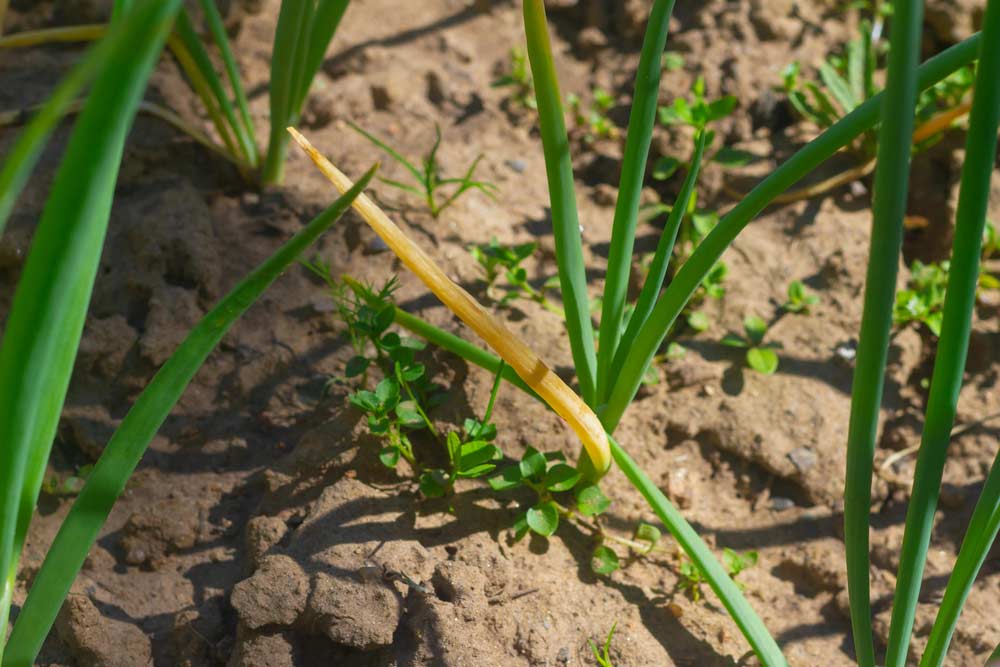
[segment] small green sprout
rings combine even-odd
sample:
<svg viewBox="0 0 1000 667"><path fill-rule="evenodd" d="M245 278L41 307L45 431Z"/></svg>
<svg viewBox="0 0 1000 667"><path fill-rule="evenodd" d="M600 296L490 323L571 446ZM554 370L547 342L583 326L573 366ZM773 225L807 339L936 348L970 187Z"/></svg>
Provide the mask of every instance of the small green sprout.
<svg viewBox="0 0 1000 667"><path fill-rule="evenodd" d="M669 71L677 71L684 67L685 63L685 58L679 53L675 51L665 51L661 59L661 65L664 70Z"/></svg>
<svg viewBox="0 0 1000 667"><path fill-rule="evenodd" d="M476 189L493 198L498 189L495 184L474 179L474 173L484 155L478 155L461 177L442 177L437 155L442 141L440 126L435 125L436 139L429 152L422 159L422 166L418 167L386 143L349 121L349 126L386 153L395 161L404 167L414 178L416 185L382 177L378 178L385 184L423 198L431 215L436 218L466 192ZM437 193L442 186L452 188L452 192L441 201Z"/></svg>
<svg viewBox="0 0 1000 667"><path fill-rule="evenodd" d="M526 109L537 110L537 101L535 97L532 77L526 53L522 48L512 48L509 53L510 60L507 72L492 82L491 87L496 88L508 88L512 89L511 99L520 106Z"/></svg>
<svg viewBox="0 0 1000 667"><path fill-rule="evenodd" d="M567 95L567 105L570 109L576 125L584 130L584 140L589 144L600 138L616 138L619 134L619 130L606 114L614 106L615 100L612 94L601 88L595 88L592 92L592 100L589 106L585 108L579 96L574 94Z"/></svg>
<svg viewBox="0 0 1000 667"><path fill-rule="evenodd" d="M893 309L893 320L896 325L904 325L911 322L921 322L936 336L940 335L943 318L943 307L948 278L949 262L933 263L926 264L916 259L911 266L911 275L906 288L898 292Z"/></svg>
<svg viewBox="0 0 1000 667"><path fill-rule="evenodd" d="M487 295L493 299L497 281L502 274L508 283L502 288L503 293L498 300L500 306L507 306L516 299L521 298L536 302L551 312L564 316L564 311L545 296L544 290L558 285L558 276L553 276L543 284L540 290L535 288L529 283L526 269L520 264L537 250L537 243L528 243L510 246L500 244L494 236L488 244L473 245L469 250L473 257L482 268L485 274L484 279L487 285Z"/></svg>
<svg viewBox="0 0 1000 667"><path fill-rule="evenodd" d="M807 291L801 280L793 280L788 287L787 293L788 299L782 306L784 310L790 313L808 313L811 307L819 303L819 297Z"/></svg>
<svg viewBox="0 0 1000 667"><path fill-rule="evenodd" d="M776 372L779 362L777 354L771 346L762 343L767 331L767 323L761 318L751 314L744 319L744 325L745 337L730 333L726 334L721 341L723 345L746 349L746 363L752 369L764 375L770 375Z"/></svg>
<svg viewBox="0 0 1000 667"><path fill-rule="evenodd" d="M87 464L78 468L75 474L70 475L63 477L55 473L47 474L43 480L41 489L43 493L52 496L73 496L78 494L84 485L93 470L93 464Z"/></svg>
<svg viewBox="0 0 1000 667"><path fill-rule="evenodd" d="M699 602L703 597L702 585L705 581L703 574L696 564L685 557L678 566L678 573L682 579L678 582L678 588L686 592L693 602ZM734 578L743 571L756 565L759 559L759 553L755 551L748 551L741 554L730 548L723 549L722 563L729 575ZM743 587L740 582L736 582L738 586Z"/></svg>
<svg viewBox="0 0 1000 667"><path fill-rule="evenodd" d="M600 651L593 641L588 639L589 644L595 659L600 667L614 667L610 657L610 646L617 627L617 620L611 628Z"/></svg>

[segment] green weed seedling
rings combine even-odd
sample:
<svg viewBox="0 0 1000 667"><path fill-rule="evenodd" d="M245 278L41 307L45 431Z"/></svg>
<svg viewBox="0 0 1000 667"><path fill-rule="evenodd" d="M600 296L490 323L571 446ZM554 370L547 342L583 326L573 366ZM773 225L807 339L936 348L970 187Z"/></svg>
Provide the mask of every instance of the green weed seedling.
<svg viewBox="0 0 1000 667"><path fill-rule="evenodd" d="M491 87L496 88L511 88L511 99L520 107L531 110L537 110L537 101L535 97L532 78L530 69L525 51L519 48L512 48L509 53L509 63L507 72L492 82Z"/></svg>
<svg viewBox="0 0 1000 667"><path fill-rule="evenodd" d="M693 562L685 557L678 567L678 573L681 578L677 586L687 594L692 601L699 602L703 597L702 585L705 583L703 575ZM748 551L741 554L730 548L723 548L722 562L728 574L734 578L743 571L756 565L760 554L756 551ZM737 586L742 590L743 584L737 581Z"/></svg>
<svg viewBox="0 0 1000 667"><path fill-rule="evenodd" d="M607 114L614 105L615 100L612 94L601 88L596 88L592 91L590 106L585 106L578 95L570 93L567 97L567 105L577 127L582 129L585 143L592 143L598 139L611 139L616 138L620 135L620 131Z"/></svg>
<svg viewBox="0 0 1000 667"><path fill-rule="evenodd" d="M676 125L692 127L697 133L707 132L706 143L706 150L712 149L716 134L708 129L714 123L732 114L737 104L737 97L728 95L709 101L705 96L705 82L703 77L698 77L692 85L689 98L677 97L670 106L660 107L658 112L660 123L664 125ZM705 162L714 162L724 167L739 167L747 164L754 158L751 153L723 145L705 158ZM690 160L685 161L671 156L661 156L654 165L652 175L655 180L666 180L673 176L676 171L683 167L690 168Z"/></svg>
<svg viewBox="0 0 1000 667"><path fill-rule="evenodd" d="M799 280L793 280L788 286L786 303L782 304L782 308L787 312L792 313L808 313L811 307L819 303L819 297L806 289L804 284Z"/></svg>
<svg viewBox="0 0 1000 667"><path fill-rule="evenodd" d="M945 297L948 280L949 262L933 263L924 263L916 259L911 266L911 275L906 288L897 294L893 309L893 321L898 327L913 322L923 323L936 336L940 335Z"/></svg>
<svg viewBox="0 0 1000 667"><path fill-rule="evenodd" d="M796 113L825 130L878 92L876 81L887 52L887 44L881 40L881 21L860 20L858 37L848 42L841 53L830 56L818 66L819 81L803 79L801 63L796 61L786 66L782 73L782 87ZM969 110L963 101L974 85L974 68L966 65L920 93L917 99L916 114L917 124L924 125L939 116L943 122L927 125L924 132L918 131L915 149L921 150L937 142L953 120L965 114ZM876 130L872 129L865 132L852 144L854 151L865 159L874 158L877 142Z"/></svg>
<svg viewBox="0 0 1000 667"><path fill-rule="evenodd" d="M494 236L488 244L473 245L469 250L473 257L482 268L485 274L484 279L486 283L487 295L494 299L498 280L502 275L506 280L506 284L501 288L502 294L497 300L500 306L507 306L516 299L526 299L537 303L553 313L564 316L563 310L545 296L544 290L558 286L558 276L554 276L545 282L540 289L536 289L528 282L527 271L520 264L537 250L538 244L533 242L511 246L500 244Z"/></svg>
<svg viewBox="0 0 1000 667"><path fill-rule="evenodd" d="M661 59L661 67L666 71L677 71L684 67L685 63L685 58L679 53L675 51L665 51Z"/></svg>
<svg viewBox="0 0 1000 667"><path fill-rule="evenodd" d="M353 123L348 121L349 126L386 153L395 161L404 167L414 178L416 185L386 178L378 177L382 182L394 188L408 192L422 198L432 216L436 218L466 192L476 189L493 198L498 189L495 184L485 181L475 180L474 173L483 157L478 155L461 177L442 177L437 155L442 141L441 127L435 124L436 139L430 150L422 159L420 168L386 143ZM440 200L439 190L443 188L451 189L451 193Z"/></svg>
<svg viewBox="0 0 1000 667"><path fill-rule="evenodd" d="M599 667L614 667L610 655L610 648L617 626L617 620L612 626L607 635L603 645L599 648L592 640L588 640L592 653Z"/></svg>
<svg viewBox="0 0 1000 667"><path fill-rule="evenodd" d="M745 337L730 333L726 334L720 342L724 345L739 348L746 349L745 359L748 367L764 375L770 375L776 372L780 361L773 347L762 343L767 331L767 323L761 318L751 314L744 319L744 325Z"/></svg>

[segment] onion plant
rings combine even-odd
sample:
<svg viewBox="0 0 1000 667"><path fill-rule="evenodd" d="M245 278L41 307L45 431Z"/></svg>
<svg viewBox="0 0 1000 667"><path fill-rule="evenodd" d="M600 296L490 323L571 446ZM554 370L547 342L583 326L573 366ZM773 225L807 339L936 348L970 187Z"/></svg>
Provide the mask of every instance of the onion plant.
<svg viewBox="0 0 1000 667"><path fill-rule="evenodd" d="M981 57L971 115L952 262L945 314L914 493L908 516L888 651L888 665L904 665L943 464L964 364L1000 107L996 82L1000 73L1000 0L989 0L982 32L917 66L921 5L915 0L894 0L887 89L864 100L772 172L726 214L663 286L678 221L668 221L637 309L626 320L626 301L641 187L644 178L659 89L660 67L673 1L657 0L653 3L637 73L603 295L598 350L587 307L588 297L569 148L542 0L523 0L525 29L548 179L559 277L580 398L569 397L563 385L553 398L541 383L553 381L547 367L444 273L368 199L360 195L353 206L436 295L493 348L497 356L397 308L396 322L441 347L506 378L554 409L582 437L581 470L595 479L604 472L608 454L647 501L718 596L764 666L786 665L780 648L717 557L613 436L657 351L694 292L741 230L778 196L865 132L877 127L879 138L871 255L857 368L852 395L845 515L852 615L858 664L876 664L870 616L868 532L872 462L905 201L916 94ZM991 473L970 525L922 664L939 665L962 604L1000 525L1000 463L996 463ZM326 176L343 193L352 183L299 135L295 135ZM594 417L608 438L594 435ZM673 209L685 211L688 191ZM514 359L532 359L526 369ZM697 171L700 150L690 168Z"/></svg>
<svg viewBox="0 0 1000 667"><path fill-rule="evenodd" d="M39 221L16 291L0 344L0 395L5 406L0 415L0 536L0 663L5 667L31 666L65 597L103 523L149 443L200 366L229 328L298 255L343 213L374 174L374 169L247 277L199 322L143 391L103 451L47 553L8 640L7 629L20 558L43 479L78 348L104 242L124 144L149 77L181 7L181 0L143 0L131 3L118 1L112 26L56 90L56 94L34 118L14 146L0 174L0 232L60 113L81 87L92 81L90 92L78 118Z"/></svg>
<svg viewBox="0 0 1000 667"><path fill-rule="evenodd" d="M257 146L257 134L240 72L215 0L198 0L212 41L218 50L225 74L217 72L208 48L185 8L177 14L175 26L168 38L167 45L208 114L220 145L167 110L148 104L140 108L164 119L211 148L236 165L247 180L262 185L278 184L282 180L288 140L285 128L297 122L306 101L310 86L351 0L282 0L273 45L269 85L270 118L271 124L266 151ZM0 49L31 46L52 41L89 41L105 35L106 25L85 25L36 31L0 37ZM63 94L67 98L61 108L52 107L49 111L63 113L73 110L69 102L80 92L80 86L72 86ZM119 0L113 6L113 18L121 15L130 3Z"/></svg>

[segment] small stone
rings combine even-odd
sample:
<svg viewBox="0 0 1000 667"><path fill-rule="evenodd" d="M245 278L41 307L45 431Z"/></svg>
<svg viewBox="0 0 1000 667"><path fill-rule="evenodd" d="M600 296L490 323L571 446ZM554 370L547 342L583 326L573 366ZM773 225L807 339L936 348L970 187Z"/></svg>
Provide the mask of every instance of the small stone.
<svg viewBox="0 0 1000 667"><path fill-rule="evenodd" d="M788 453L788 458L800 473L804 473L816 464L817 460L817 456L814 451L807 447L800 447Z"/></svg>
<svg viewBox="0 0 1000 667"><path fill-rule="evenodd" d="M556 661L560 664L568 664L570 658L569 651L567 647L562 647L558 652L556 657Z"/></svg>
<svg viewBox="0 0 1000 667"><path fill-rule="evenodd" d="M772 511L779 512L791 509L796 504L791 499L779 496L775 496L770 499L770 506Z"/></svg>
<svg viewBox="0 0 1000 667"><path fill-rule="evenodd" d="M841 345L835 348L835 353L838 359L849 364L853 363L857 353L856 346L853 342L851 343Z"/></svg>
<svg viewBox="0 0 1000 667"><path fill-rule="evenodd" d="M521 174L526 170L527 166L525 161L520 159L514 159L512 160L505 160L505 165L515 172Z"/></svg>
<svg viewBox="0 0 1000 667"><path fill-rule="evenodd" d="M388 251L389 248L383 239L378 236L376 236L367 243L364 250L364 254L369 255L382 253Z"/></svg>

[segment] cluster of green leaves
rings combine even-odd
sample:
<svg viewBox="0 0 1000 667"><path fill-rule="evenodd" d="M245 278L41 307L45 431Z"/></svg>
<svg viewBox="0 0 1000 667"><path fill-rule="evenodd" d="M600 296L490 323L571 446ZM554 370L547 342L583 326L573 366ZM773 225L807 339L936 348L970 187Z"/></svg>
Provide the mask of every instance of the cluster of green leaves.
<svg viewBox="0 0 1000 667"><path fill-rule="evenodd" d="M790 313L803 314L808 313L811 307L818 304L820 300L818 296L808 291L802 281L798 280L793 280L789 285L787 291L787 301L781 306L785 311Z"/></svg>
<svg viewBox="0 0 1000 667"><path fill-rule="evenodd" d="M537 101L534 94L532 77L526 53L523 49L514 47L509 51L509 64L506 72L492 82L492 88L509 88L511 92L511 99L522 108L532 110L537 110Z"/></svg>
<svg viewBox="0 0 1000 667"><path fill-rule="evenodd" d="M441 127L435 124L435 140L429 152L422 157L420 166L416 165L386 143L353 123L349 122L349 126L383 151L410 173L415 181L415 185L387 178L379 177L382 182L394 188L408 192L422 198L432 216L436 218L466 192L476 189L493 198L498 189L495 184L475 179L475 171L484 156L477 156L461 177L443 177L438 159L438 151L442 142ZM440 200L438 192L443 186L452 192Z"/></svg>
<svg viewBox="0 0 1000 667"><path fill-rule="evenodd" d="M685 557L678 566L678 573L680 577L678 587L688 595L692 601L697 602L703 598L703 585L705 581L703 575L697 566ZM741 553L729 548L724 548L722 556L722 562L728 574L734 578L745 570L756 565L759 559L759 553L753 550ZM742 589L742 584L737 583Z"/></svg>
<svg viewBox="0 0 1000 667"><path fill-rule="evenodd" d="M745 359L748 367L764 375L770 375L776 372L779 364L779 359L773 344L765 344L763 341L768 329L767 323L757 315L749 315L744 318L744 336L730 332L722 338L721 343L726 346L745 349Z"/></svg>
<svg viewBox="0 0 1000 667"><path fill-rule="evenodd" d="M514 245L501 245L495 237L487 244L472 245L469 249L470 253L483 270L486 284L487 295L494 299L502 306L506 306L516 299L524 299L536 302L552 312L562 315L563 311L546 297L544 291L549 288L558 286L558 277L554 276L546 281L540 289L536 289L529 283L526 269L520 265L537 250L538 244L533 242ZM500 287L501 293L498 300L495 297L497 282L502 276L507 283Z"/></svg>
<svg viewBox="0 0 1000 667"><path fill-rule="evenodd" d="M920 322L926 325L935 336L940 336L946 290L948 282L949 261L924 263L916 259L911 266L911 274L906 288L897 293L893 309L893 323L899 326L914 322Z"/></svg>
<svg viewBox="0 0 1000 667"><path fill-rule="evenodd" d="M662 124L669 126L686 126L692 128L697 132L707 131L710 126L732 114L737 104L737 98L731 94L712 100L706 98L704 78L699 76L690 87L690 98L677 97L670 106L664 106L659 108L659 119ZM751 153L723 145L712 151L716 136L714 132L708 130L705 151L711 153L703 159L705 163L714 162L724 167L739 167L747 164L754 158ZM690 168L690 160L684 160L671 156L661 156L654 165L652 175L655 180L668 180L681 168Z"/></svg>
<svg viewBox="0 0 1000 667"><path fill-rule="evenodd" d="M819 81L803 79L801 64L797 61L786 66L782 72L782 88L796 112L803 118L824 129L829 127L876 94L878 90L876 80L884 63L889 44L880 39L882 22L868 18L859 21L859 36L848 42L842 53L830 55L818 68ZM925 122L937 114L957 108L969 94L974 82L974 68L970 65L962 67L920 93L917 98L915 115L918 123ZM877 143L876 131L872 129L862 134L854 145L854 149L866 158L874 157ZM942 133L936 132L918 144L917 149L924 149L940 139Z"/></svg>
<svg viewBox="0 0 1000 667"><path fill-rule="evenodd" d="M616 138L619 134L619 130L612 120L607 115L616 102L612 94L601 88L596 88L591 91L591 100L589 105L585 106L579 96L571 93L567 97L567 105L577 127L583 131L583 135L585 143L592 143L598 139L607 139Z"/></svg>
<svg viewBox="0 0 1000 667"><path fill-rule="evenodd" d="M518 464L503 468L498 475L487 480L494 491L505 491L524 487L535 491L538 500L527 511L517 517L513 526L515 540L519 540L530 532L546 537L552 536L558 528L560 516L569 517L574 511L585 517L597 516L608 509L610 502L598 485L585 479L576 468L566 463L565 456L560 452L541 452L529 445ZM569 509L557 501L565 497L571 497L573 509Z"/></svg>

